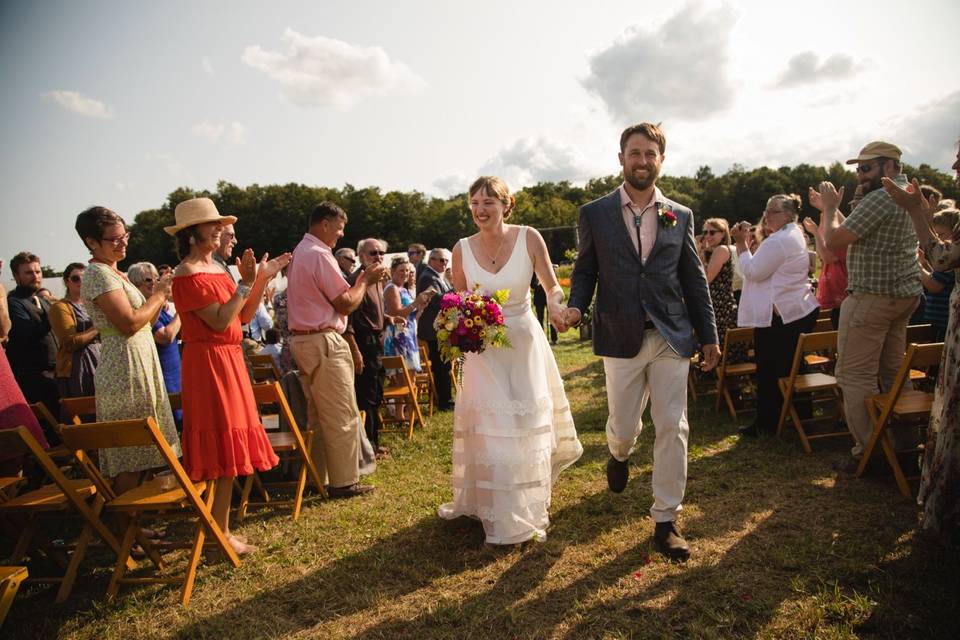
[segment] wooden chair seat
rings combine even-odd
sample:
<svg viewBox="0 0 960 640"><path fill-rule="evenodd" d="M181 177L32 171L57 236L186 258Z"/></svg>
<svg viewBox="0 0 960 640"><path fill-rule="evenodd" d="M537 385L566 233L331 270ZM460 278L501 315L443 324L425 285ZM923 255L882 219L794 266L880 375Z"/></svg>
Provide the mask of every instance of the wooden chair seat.
<svg viewBox="0 0 960 640"><path fill-rule="evenodd" d="M742 376L755 374L757 370L756 363L739 363L737 364L731 364L726 366L726 372L728 376Z"/></svg>
<svg viewBox="0 0 960 640"><path fill-rule="evenodd" d="M12 477L0 477L0 500L8 499L12 494L12 489L25 481L25 478L18 476L14 476Z"/></svg>
<svg viewBox="0 0 960 640"><path fill-rule="evenodd" d="M928 416L931 410L933 394L911 389L907 384L911 377L911 369L922 370L938 365L942 356L943 342L922 344L910 343L889 392L871 396L865 399L865 405L873 426L873 432L865 447L856 473L857 477L863 476L872 455L881 448L902 495L909 498L914 495L898 459L898 454L916 451L914 447L897 450L889 428L903 425L913 429L918 421ZM919 327L913 333L919 332Z"/></svg>
<svg viewBox="0 0 960 640"><path fill-rule="evenodd" d="M834 376L818 372L807 374L798 374L794 380L795 391L800 392L812 392L830 389L836 387L837 381ZM780 379L785 382L787 378Z"/></svg>
<svg viewBox="0 0 960 640"><path fill-rule="evenodd" d="M49 511L64 510L68 508L69 502L67 497L57 485L51 484L15 497L2 504L4 509L14 511L18 510ZM96 493L96 487L89 480L67 480L68 487L78 498L84 500L89 498Z"/></svg>
<svg viewBox="0 0 960 640"><path fill-rule="evenodd" d="M910 381L922 380L928 377L926 372L914 369L909 370L909 377Z"/></svg>
<svg viewBox="0 0 960 640"><path fill-rule="evenodd" d="M920 391L911 391L902 391L891 409L891 413L895 416L901 418L908 418L921 417L929 414L933 403L934 394ZM888 398L887 394L877 394L868 399L873 402L874 406L879 413L887 402Z"/></svg>
<svg viewBox="0 0 960 640"><path fill-rule="evenodd" d="M156 477L128 491L107 503L107 508L111 510L124 511L131 511L175 509L184 509L188 507L187 496L183 489L178 486L167 489L161 488L161 479ZM196 492L202 494L207 488L207 481L194 481L193 485Z"/></svg>
<svg viewBox="0 0 960 640"><path fill-rule="evenodd" d="M805 364L810 367L815 367L824 365L833 361L830 358L814 354L804 356L804 360Z"/></svg>

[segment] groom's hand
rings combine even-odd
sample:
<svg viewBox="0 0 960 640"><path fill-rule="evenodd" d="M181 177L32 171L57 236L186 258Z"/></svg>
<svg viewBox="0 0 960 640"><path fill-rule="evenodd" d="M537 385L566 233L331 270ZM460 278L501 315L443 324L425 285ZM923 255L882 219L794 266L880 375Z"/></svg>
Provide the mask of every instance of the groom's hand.
<svg viewBox="0 0 960 640"><path fill-rule="evenodd" d="M702 349L704 356L701 366L702 371L706 372L710 371L716 367L719 361L721 353L718 344L705 344Z"/></svg>
<svg viewBox="0 0 960 640"><path fill-rule="evenodd" d="M564 332L573 327L577 326L581 320L581 313L579 309L568 307L565 311L563 318L565 328L561 330L558 327L558 331Z"/></svg>

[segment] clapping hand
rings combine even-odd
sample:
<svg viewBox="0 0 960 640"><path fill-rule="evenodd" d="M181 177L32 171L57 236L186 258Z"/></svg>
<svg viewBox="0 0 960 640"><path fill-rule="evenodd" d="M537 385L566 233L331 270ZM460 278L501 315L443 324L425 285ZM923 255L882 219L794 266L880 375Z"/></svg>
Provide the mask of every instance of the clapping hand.
<svg viewBox="0 0 960 640"><path fill-rule="evenodd" d="M808 190L808 200L810 205L816 209L821 212L823 211L823 205L821 199L820 191L811 186Z"/></svg>
<svg viewBox="0 0 960 640"><path fill-rule="evenodd" d="M750 232L751 224L745 221L742 221L735 224L731 229L731 236L736 243L747 243Z"/></svg>
<svg viewBox="0 0 960 640"><path fill-rule="evenodd" d="M839 190L829 181L822 181L819 186L819 193L821 205L821 211L834 213L838 210L846 187L841 186Z"/></svg>
<svg viewBox="0 0 960 640"><path fill-rule="evenodd" d="M916 178L905 188L901 187L888 178L884 177L881 181L884 189L890 196L897 205L906 210L911 214L921 214L927 218L932 214L935 207L935 203L924 196L920 190L920 186Z"/></svg>
<svg viewBox="0 0 960 640"><path fill-rule="evenodd" d="M172 291L173 272L168 272L159 278L154 292L161 295L168 300L170 299Z"/></svg>
<svg viewBox="0 0 960 640"><path fill-rule="evenodd" d="M812 219L808 217L803 217L802 224L805 230L811 235L816 236L819 226Z"/></svg>
<svg viewBox="0 0 960 640"><path fill-rule="evenodd" d="M362 270L359 277L361 277L365 279L368 286L372 286L389 278L389 270L387 266L383 264L374 264L369 267Z"/></svg>
<svg viewBox="0 0 960 640"><path fill-rule="evenodd" d="M269 260L268 259L270 254L266 253L262 256L259 267L259 272L263 274L268 281L277 275L290 261L292 257L291 253L287 252Z"/></svg>
<svg viewBox="0 0 960 640"><path fill-rule="evenodd" d="M257 268L257 263L252 249L246 248L240 258L235 259L235 263L238 269L240 275L240 279L242 283L248 286L252 286L256 278Z"/></svg>

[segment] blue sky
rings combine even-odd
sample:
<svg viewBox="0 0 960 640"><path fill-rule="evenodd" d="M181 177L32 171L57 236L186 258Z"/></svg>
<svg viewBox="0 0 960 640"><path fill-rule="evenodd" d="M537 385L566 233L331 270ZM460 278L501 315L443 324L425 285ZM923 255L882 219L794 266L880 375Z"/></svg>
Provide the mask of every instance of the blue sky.
<svg viewBox="0 0 960 640"><path fill-rule="evenodd" d="M56 268L86 255L72 228L76 214L91 203L109 206L131 221L138 211L159 206L176 187L214 188L220 178L240 185L297 182L318 185L370 185L442 195L462 191L478 173L498 173L515 189L538 180L582 179L615 172L618 131L641 120L662 121L669 137L665 172L690 175L702 163L721 173L732 165L824 164L852 157L866 141L883 137L903 146L907 160L950 169L960 128L960 78L954 60L960 7L956 2L809 2L802 4L752 1L667 3L637 1L464 2L42 2L0 1L0 185L4 198L0 256L6 264L18 250L31 249Z"/></svg>

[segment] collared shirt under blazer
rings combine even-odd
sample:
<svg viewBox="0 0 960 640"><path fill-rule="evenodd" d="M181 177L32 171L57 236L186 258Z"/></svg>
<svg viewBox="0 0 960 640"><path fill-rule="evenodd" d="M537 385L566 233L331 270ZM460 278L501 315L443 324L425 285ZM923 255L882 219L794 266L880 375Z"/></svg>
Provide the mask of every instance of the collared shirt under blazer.
<svg viewBox="0 0 960 640"><path fill-rule="evenodd" d="M790 222L761 243L755 255L748 251L738 255L740 268L743 275L743 285L738 313L738 327L770 327L774 310L779 314L784 324L803 318L819 306L811 287L809 276L809 259L803 233L797 224Z"/></svg>

